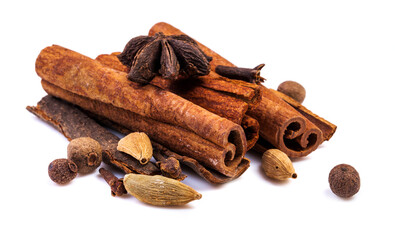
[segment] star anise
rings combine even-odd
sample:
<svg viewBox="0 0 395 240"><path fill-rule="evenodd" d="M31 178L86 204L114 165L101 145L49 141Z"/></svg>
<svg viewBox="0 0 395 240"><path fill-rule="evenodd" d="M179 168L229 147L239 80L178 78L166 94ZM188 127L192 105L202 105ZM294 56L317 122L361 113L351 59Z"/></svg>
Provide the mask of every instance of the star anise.
<svg viewBox="0 0 395 240"><path fill-rule="evenodd" d="M122 53L118 55L119 60L125 65L131 68L127 78L132 81L144 84L148 83L154 78L156 74L160 74L163 78L175 80L181 77L186 78L192 76L198 76L207 75L210 70L210 62L212 58L204 54L195 41L186 35L172 35L166 36L161 32L151 36L139 36L130 40L125 47Z"/></svg>

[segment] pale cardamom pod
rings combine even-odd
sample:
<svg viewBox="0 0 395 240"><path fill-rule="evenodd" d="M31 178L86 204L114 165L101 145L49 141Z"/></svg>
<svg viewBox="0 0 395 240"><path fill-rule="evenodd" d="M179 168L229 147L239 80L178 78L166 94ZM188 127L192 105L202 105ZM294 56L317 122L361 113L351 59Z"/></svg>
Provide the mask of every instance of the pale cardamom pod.
<svg viewBox="0 0 395 240"><path fill-rule="evenodd" d="M124 185L128 193L129 193L135 197L139 200L146 203L159 206L165 206L182 205L194 200L200 199L202 195L187 185L180 182L176 180L172 179L159 175L151 176L148 175L136 174L131 173L126 175L123 180L124 181Z"/></svg>
<svg viewBox="0 0 395 240"><path fill-rule="evenodd" d="M297 173L296 175L295 170L291 161L285 153L277 149L270 149L266 151L265 151L262 157L262 162L261 167L264 172L268 177L279 180L284 180L288 178L297 178Z"/></svg>
<svg viewBox="0 0 395 240"><path fill-rule="evenodd" d="M149 162L153 154L153 151L151 142L149 138L145 133L141 132L135 132L129 134L123 138L118 142L117 150L128 154L140 161L141 164L145 164Z"/></svg>

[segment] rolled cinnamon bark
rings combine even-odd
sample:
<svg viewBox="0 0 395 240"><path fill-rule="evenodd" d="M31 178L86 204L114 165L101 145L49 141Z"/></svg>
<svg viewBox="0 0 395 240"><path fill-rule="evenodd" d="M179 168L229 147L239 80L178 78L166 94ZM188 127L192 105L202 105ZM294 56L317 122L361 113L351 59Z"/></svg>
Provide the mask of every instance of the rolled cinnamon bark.
<svg viewBox="0 0 395 240"><path fill-rule="evenodd" d="M335 132L337 128L337 126L323 118L314 113L308 109L300 103L292 98L280 92L273 89L270 89L270 91L277 95L277 96L281 98L293 107L305 117L308 119L322 131L324 140L328 140L332 137Z"/></svg>
<svg viewBox="0 0 395 240"><path fill-rule="evenodd" d="M285 102L280 99L268 89L262 87L263 95L260 102L249 109L248 113L260 123L260 136L265 140L275 147L286 153L290 157L301 157L307 155L313 151L323 142L322 131Z"/></svg>
<svg viewBox="0 0 395 240"><path fill-rule="evenodd" d="M248 105L244 99L252 99L255 94L255 90L250 88L241 86L242 87L233 88L228 81L222 80L220 79L223 77L217 76L219 78L215 80L215 76L208 76L191 79L186 79L177 81L173 81L157 76L149 83L153 85L172 92L218 115L234 122L242 126L245 132L247 143L247 150L251 149L255 144L259 136L259 133L253 129L259 128L259 123L256 121L248 121L248 128L244 128L247 124L242 124L242 122L246 123L246 112L248 108ZM107 67L120 71L127 72L130 70L121 63L114 53L112 54L101 54L95 59ZM235 92L242 96L240 98L220 92L225 89L228 93L230 91ZM204 86L209 85L219 90L213 90Z"/></svg>
<svg viewBox="0 0 395 240"><path fill-rule="evenodd" d="M212 113L174 94L151 85L141 86L127 80L126 73L105 67L97 61L70 50L55 45L42 50L36 61L36 72L41 77L44 90L50 94L77 105L89 111L107 118L119 124L135 131L144 131L154 140L174 151L196 159L203 165L229 177L234 177L246 151L246 141L244 133L240 126L226 119Z"/></svg>
<svg viewBox="0 0 395 240"><path fill-rule="evenodd" d="M155 151L159 151L164 155L175 158L181 163L187 166L193 170L199 175L207 181L211 183L219 184L228 182L238 177L246 171L250 165L250 160L244 158L238 167L234 176L232 177L228 177L202 165L195 159L185 156L179 154L170 150L162 145L152 141L152 144L155 150ZM126 135L130 133L130 130L126 128L107 119L94 115L93 118L108 127Z"/></svg>
<svg viewBox="0 0 395 240"><path fill-rule="evenodd" d="M214 72L216 65L233 66L233 64L202 44L197 41L196 42L206 55L211 56L213 60L210 63L212 71L208 76L200 77L205 88L209 88L213 90L221 91L244 100L248 103L249 107L247 114L259 122L260 130L260 135L265 143L265 148L261 145L255 149L265 149L268 147L277 147L291 157L298 157L305 156L313 151L325 140L330 138L324 137L321 128L313 124L309 119L316 123L323 123L322 119L316 122L316 115L312 114L304 114L299 112L265 87L259 84L252 84L245 82L231 79L221 78L220 84L216 85L214 83L218 76ZM149 34L152 35L158 32L162 32L166 35L175 35L184 34L183 32L167 23L161 22L156 24L150 29ZM328 136L331 136L336 128L333 125L326 130ZM229 90L232 89L249 89L244 91L249 94L242 94L243 91Z"/></svg>

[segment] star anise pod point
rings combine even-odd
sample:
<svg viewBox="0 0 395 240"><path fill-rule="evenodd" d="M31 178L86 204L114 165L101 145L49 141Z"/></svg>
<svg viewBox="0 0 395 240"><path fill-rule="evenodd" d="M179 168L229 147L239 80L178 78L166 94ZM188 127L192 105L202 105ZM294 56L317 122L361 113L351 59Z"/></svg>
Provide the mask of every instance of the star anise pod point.
<svg viewBox="0 0 395 240"><path fill-rule="evenodd" d="M165 35L160 32L152 36L139 36L130 40L125 47L122 53L118 55L119 60L125 65L131 68L127 78L132 81L144 84L148 83L158 74L167 79L175 80L182 76L186 78L189 77L207 75L210 71L210 62L212 58L208 56L202 51L194 40L186 35Z"/></svg>

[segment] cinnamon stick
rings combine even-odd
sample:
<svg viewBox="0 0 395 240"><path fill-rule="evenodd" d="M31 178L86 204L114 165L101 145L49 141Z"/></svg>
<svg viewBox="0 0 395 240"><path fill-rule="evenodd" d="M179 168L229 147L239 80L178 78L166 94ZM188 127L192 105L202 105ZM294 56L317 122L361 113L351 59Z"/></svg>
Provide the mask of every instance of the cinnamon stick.
<svg viewBox="0 0 395 240"><path fill-rule="evenodd" d="M237 178L241 175L247 170L250 165L250 160L243 158L233 177L231 178L219 173L218 172L204 166L194 159L189 157L180 155L176 153L157 143L153 143L154 148L160 151L164 154L168 156L172 156L178 160L183 164L189 167L197 173L203 178L209 182L218 184L225 183Z"/></svg>
<svg viewBox="0 0 395 240"><path fill-rule="evenodd" d="M322 131L324 140L328 140L332 137L335 132L337 128L337 126L325 119L319 116L308 109L300 103L292 98L280 92L273 89L269 89L275 94L281 98L293 107L302 114L302 115L308 119Z"/></svg>
<svg viewBox="0 0 395 240"><path fill-rule="evenodd" d="M41 99L37 104L37 106L28 106L27 110L34 114L54 127L66 137L70 141L73 139L81 137L89 137L94 139L99 142L103 150L103 162L110 165L118 167L126 173L139 173L149 175L154 175L160 173L159 169L151 162L145 165L140 164L140 162L132 157L117 150L118 137L107 130L74 106L66 102L48 95Z"/></svg>
<svg viewBox="0 0 395 240"><path fill-rule="evenodd" d="M107 118L131 130L146 132L150 138L181 154L194 158L206 167L211 168L228 177L234 177L237 173L246 150L246 142L244 132L240 126L226 119L212 113L174 94L151 85L142 86L126 80L126 73L104 67L99 62L75 52L59 46L52 46L42 50L36 61L36 73L43 78L42 83L43 89L50 94L77 105L84 109Z"/></svg>
<svg viewBox="0 0 395 240"><path fill-rule="evenodd" d="M155 151L153 152L159 152L163 155L168 157L172 157L176 159L181 163L186 166L190 168L207 181L211 183L218 184L225 183L237 178L249 168L250 164L250 160L246 158L243 159L236 171L236 173L233 177L229 177L222 174L210 168L208 168L199 163L196 159L182 155L172 151L164 146L156 142L152 141L151 142ZM90 114L94 119L104 125L121 133L126 135L130 133L130 130L120 125L100 116L94 114ZM183 179L177 178L178 181Z"/></svg>
<svg viewBox="0 0 395 240"><path fill-rule="evenodd" d="M234 88L228 83L223 81L214 79L208 76L191 79L187 79L176 81L171 81L158 76L156 76L150 83L153 85L172 92L218 115L228 119L242 126L245 126L241 122L246 122L245 117L248 105L244 97L251 99L256 94L254 90L242 86L240 87ZM124 72L129 72L116 56L116 52L112 54L101 54L95 59L107 67ZM259 133L251 130L259 128L259 124L256 120L255 122L249 121L249 128L243 128L245 132L247 143L247 150L251 149L254 145L259 137ZM236 89L242 92L246 90L247 95L239 98L233 93ZM220 89L220 91L204 87L208 85ZM226 89L233 91L231 92L222 93Z"/></svg>
<svg viewBox="0 0 395 240"><path fill-rule="evenodd" d="M260 123L260 136L265 140L275 147L286 153L290 157L301 157L307 155L313 151L322 143L323 139L321 130L293 108L266 88L262 86L263 95L261 101L256 105L249 109L248 113Z"/></svg>
<svg viewBox="0 0 395 240"><path fill-rule="evenodd" d="M283 151L291 157L297 157L306 156L317 148L327 137L323 138L322 127L317 127L313 122L319 124L323 119L316 121L317 116L313 114L303 114L296 110L276 95L272 93L265 86L258 84L252 84L245 82L231 79L221 78L222 84L220 88L214 85L214 81L210 81L219 77L212 71L208 76L200 77L204 79L201 84L208 88L215 90L221 89L229 94L234 95L241 99L246 100L249 106L247 114L258 121L260 126L260 135L263 139L264 145L278 148ZM213 71L219 65L235 67L233 64L202 44L196 41L205 54L212 57L211 68ZM162 32L167 35L184 34L182 31L164 22L156 23L150 30L149 33L151 35L157 32ZM248 88L252 91L249 99L245 96L227 92L227 88L223 86L231 86L237 89L241 87ZM328 130L330 137L334 132L333 126ZM264 149L263 146L258 149Z"/></svg>

